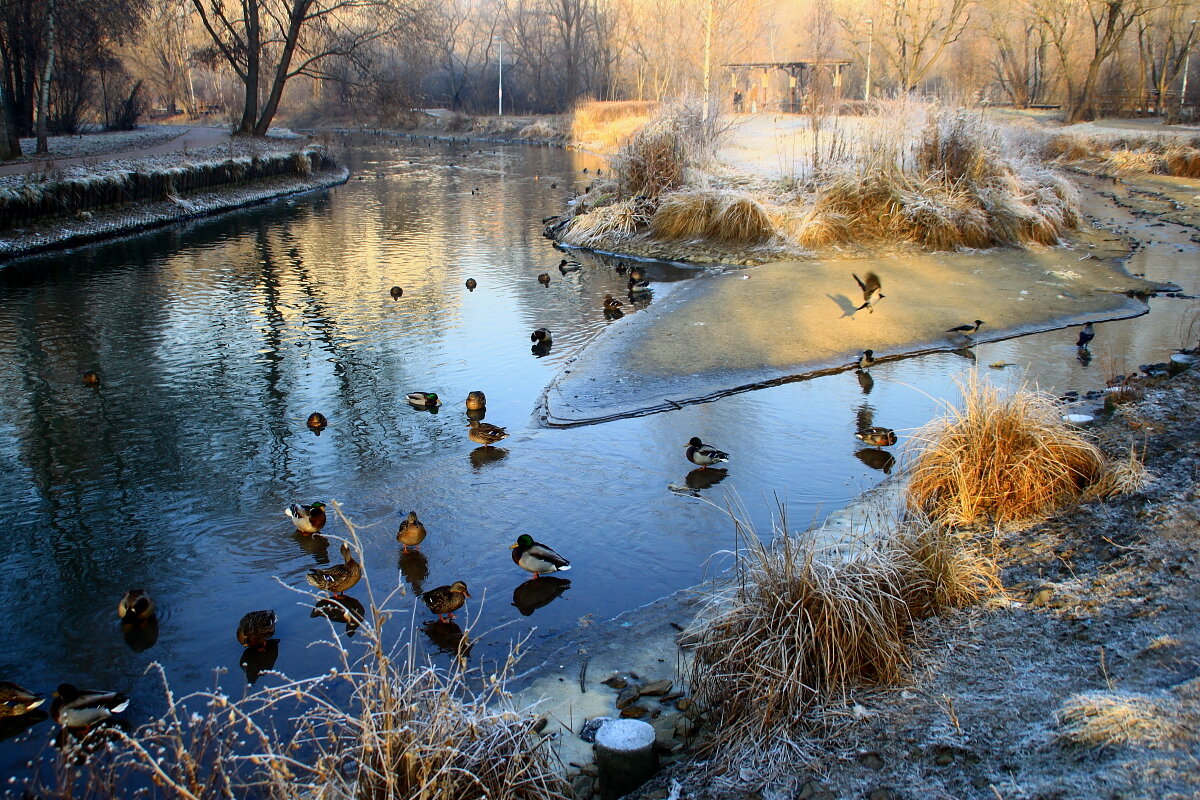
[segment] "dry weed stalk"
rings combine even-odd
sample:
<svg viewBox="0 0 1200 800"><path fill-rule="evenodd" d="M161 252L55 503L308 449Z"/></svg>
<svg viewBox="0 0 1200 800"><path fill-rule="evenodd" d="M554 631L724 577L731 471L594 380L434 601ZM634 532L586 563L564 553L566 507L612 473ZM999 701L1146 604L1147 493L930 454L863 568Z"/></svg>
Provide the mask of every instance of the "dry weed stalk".
<svg viewBox="0 0 1200 800"><path fill-rule="evenodd" d="M159 718L128 733L111 727L107 759L91 759L84 775L52 790L57 797L81 790L105 796L104 787L133 787L146 775L155 796L193 798L257 796L274 800L411 800L429 798L465 800L483 797L565 800L569 789L553 767L547 739L531 732L532 712L512 708L504 684L516 660L512 654L499 673L486 676L467 670L465 663L449 670L419 661L411 644L389 645L385 623L398 612L385 608L395 591L377 604L367 574L363 576L369 611L355 643L343 641L331 623L329 645L337 655L338 666L319 676L296 680L277 674L279 681L234 700L217 688L175 698L162 671L168 710ZM353 525L343 517L356 544L359 539Z"/></svg>
<svg viewBox="0 0 1200 800"><path fill-rule="evenodd" d="M914 619L921 619L935 614L943 609L967 606L1003 591L996 559L985 548L987 544L970 535L927 520L917 520L902 527L896 534L896 545L907 558L906 567L908 572L903 583L904 598Z"/></svg>
<svg viewBox="0 0 1200 800"><path fill-rule="evenodd" d="M919 431L914 438L924 444L912 460L907 502L911 511L952 527L991 521L998 524L1037 520L1079 496L1102 476L1106 459L1096 446L1063 422L1054 399L1022 388L1006 395L974 374L962 385L963 407L947 407L946 414Z"/></svg>

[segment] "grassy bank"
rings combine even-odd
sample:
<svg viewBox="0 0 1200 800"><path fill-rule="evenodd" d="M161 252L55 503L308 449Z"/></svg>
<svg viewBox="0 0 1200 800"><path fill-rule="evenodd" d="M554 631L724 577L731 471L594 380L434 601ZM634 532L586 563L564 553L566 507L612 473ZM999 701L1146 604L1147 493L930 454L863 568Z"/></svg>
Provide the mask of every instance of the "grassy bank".
<svg viewBox="0 0 1200 800"><path fill-rule="evenodd" d="M675 242L682 251L691 246L711 246L730 253L758 253L764 258L833 247L910 245L932 250L1053 244L1078 224L1078 200L1068 180L1036 162L1036 153L1007 138L975 112L933 110L911 104L883 104L873 116L857 117L850 123L813 119L802 178L792 175L757 181L716 165L713 155L723 136L732 135L721 120L704 120L686 106L664 109L629 137L614 156L612 178L598 181L574 203L570 213L553 223L549 232L566 243L598 249L636 252L646 241Z"/></svg>
<svg viewBox="0 0 1200 800"><path fill-rule="evenodd" d="M715 598L684 638L692 643L692 695L712 714L713 726L699 743L698 757L671 775L698 797L736 797L769 789L816 797L900 796L1041 797L1059 787L1070 797L1098 796L1118 787L1137 796L1188 796L1200 786L1191 766L1200 745L1200 692L1194 691L1194 671L1177 660L1200 651L1189 621L1199 605L1192 577L1171 564L1188 563L1198 550L1195 443L1200 433L1197 376L1186 372L1177 378L1137 381L1137 392L1121 392L1110 419L1093 436L1065 426L1053 400L1023 391L1004 396L977 382L964 387L964 401L919 434L908 464L907 517L846 551L824 549L811 534L793 534L782 519L768 544L749 533L735 586Z"/></svg>

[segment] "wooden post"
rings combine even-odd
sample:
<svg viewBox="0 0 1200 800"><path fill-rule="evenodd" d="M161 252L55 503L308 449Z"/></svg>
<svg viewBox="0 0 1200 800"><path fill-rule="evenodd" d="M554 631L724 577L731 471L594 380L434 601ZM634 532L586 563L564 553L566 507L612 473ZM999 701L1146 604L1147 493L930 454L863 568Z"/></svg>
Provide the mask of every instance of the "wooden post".
<svg viewBox="0 0 1200 800"><path fill-rule="evenodd" d="M654 751L655 732L653 726L640 720L626 719L616 719L602 725L596 735L594 750L602 795L607 798L616 798L630 793L653 775L658 765L657 755Z"/></svg>

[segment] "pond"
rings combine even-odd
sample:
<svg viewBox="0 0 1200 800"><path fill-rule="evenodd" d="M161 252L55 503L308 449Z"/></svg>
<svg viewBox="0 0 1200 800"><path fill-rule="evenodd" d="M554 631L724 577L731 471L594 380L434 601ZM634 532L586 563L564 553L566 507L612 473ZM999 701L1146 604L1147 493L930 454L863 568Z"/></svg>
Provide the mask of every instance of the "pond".
<svg viewBox="0 0 1200 800"><path fill-rule="evenodd" d="M600 162L585 154L549 148L358 136L340 143L354 177L343 187L3 268L0 275L0 485L11 512L0 592L10 622L0 630L0 677L47 694L60 682L129 692L135 722L162 707L160 684L145 668L160 661L177 693L212 685L216 669L230 694L245 686L235 628L244 612L269 607L278 613L276 668L294 676L314 675L335 663L330 649L307 645L330 635L305 591L307 570L339 561L338 541L351 532L335 513L317 540L298 536L282 510L292 502L335 501L355 526L375 597L403 589L389 604L413 616L397 629L439 661L451 659L415 593L461 579L469 585L475 659L503 659L512 639L530 635L528 664L537 664L539 644L587 620L604 621L726 568L734 533L721 507L739 502L763 531L780 503L795 524L819 520L895 471L894 459L862 448L852 434L868 418L905 436L934 417L965 371L1001 360L1018 365L992 374L1004 382L1028 378L1055 392L1096 388L1119 364L1161 360L1181 342L1194 302L1157 297L1149 317L1097 325L1097 344L1113 356L1077 361L1070 330L977 346L973 358L938 353L880 365L869 384L850 372L748 392L664 413L566 429L544 428L535 414L544 388L589 340L622 321L602 313L605 293L624 298L625 281L608 260L580 254L581 270L559 273L560 252L541 236L541 219L560 211L566 195L587 186ZM526 532L571 559L570 586L530 587L508 548ZM122 592L145 586L159 603L159 625L153 635L123 636L115 612ZM486 422L507 427L510 437L488 450L470 441L463 400L473 389L487 393ZM0 763L9 775L46 744L49 722L0 743ZM683 452L693 435L732 453L727 472L694 473ZM648 264L656 298L682 290L700 267ZM418 553L401 554L396 529L409 510L417 512L430 534ZM1197 293L1195 244L1158 278ZM404 399L412 391L436 392L444 403L436 413L413 408ZM540 326L554 331L549 353L532 352L529 333ZM314 410L330 420L319 436L305 426ZM101 374L100 387L83 385L88 369ZM349 594L366 602L362 584Z"/></svg>

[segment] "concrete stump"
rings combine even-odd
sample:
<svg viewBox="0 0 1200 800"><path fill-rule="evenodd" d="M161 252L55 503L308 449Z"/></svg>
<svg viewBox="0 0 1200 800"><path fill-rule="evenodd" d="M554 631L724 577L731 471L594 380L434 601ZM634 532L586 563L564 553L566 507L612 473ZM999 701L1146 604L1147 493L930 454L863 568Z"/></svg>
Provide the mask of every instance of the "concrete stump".
<svg viewBox="0 0 1200 800"><path fill-rule="evenodd" d="M598 770L601 792L605 798L620 797L634 790L652 776L658 765L658 758L654 750L655 730L650 724L634 719L618 719L606 723L597 731L595 741L595 762Z"/></svg>
<svg viewBox="0 0 1200 800"><path fill-rule="evenodd" d="M1190 368L1195 361L1195 357L1190 355L1177 353L1172 355L1168 364L1168 368L1169 374L1173 376L1183 372Z"/></svg>

